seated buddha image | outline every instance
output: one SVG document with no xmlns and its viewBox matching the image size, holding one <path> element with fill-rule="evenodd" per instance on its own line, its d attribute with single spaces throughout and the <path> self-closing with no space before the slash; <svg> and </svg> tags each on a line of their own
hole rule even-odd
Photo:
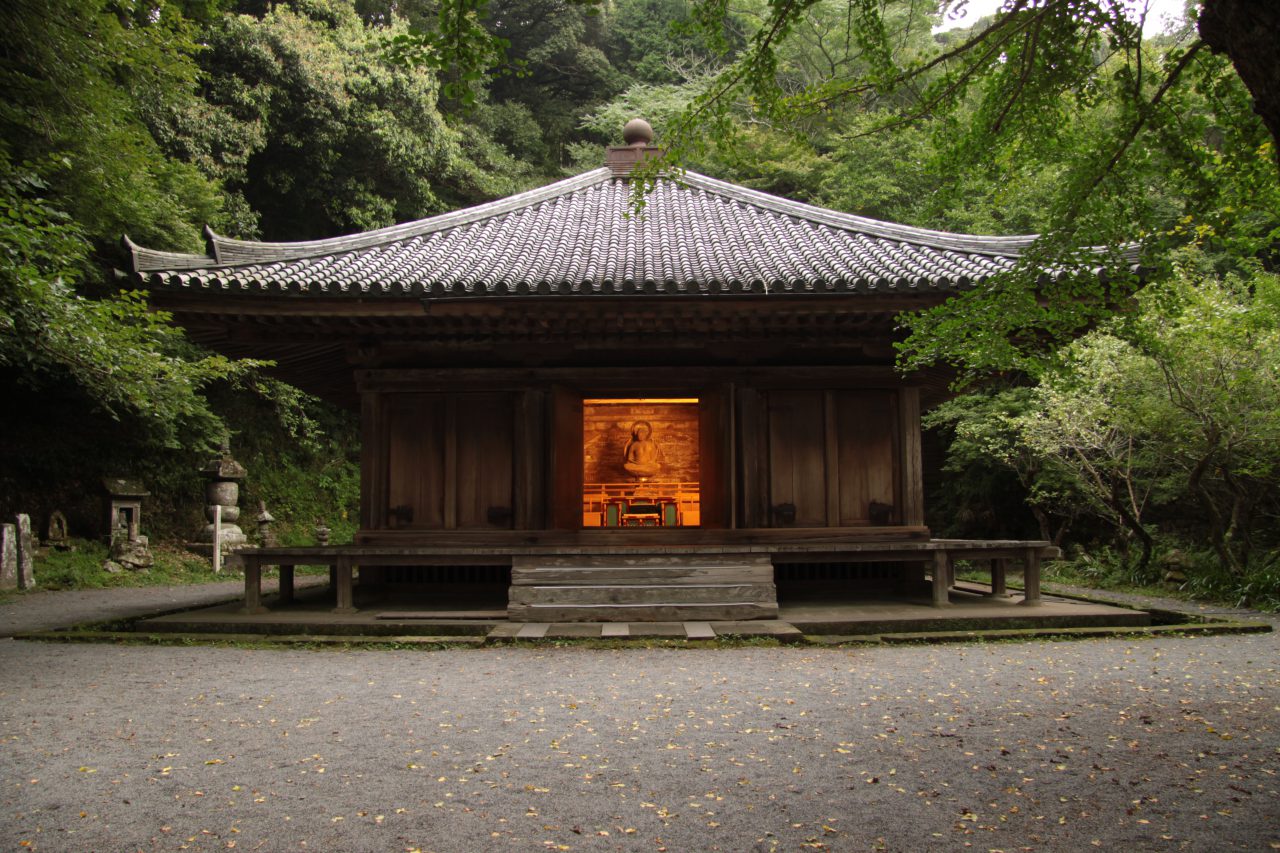
<svg viewBox="0 0 1280 853">
<path fill-rule="evenodd" d="M 624 449 L 623 468 L 631 476 L 644 480 L 658 475 L 662 467 L 660 446 L 652 437 L 652 425 L 645 421 L 639 421 L 632 425 L 631 436 Z"/>
</svg>

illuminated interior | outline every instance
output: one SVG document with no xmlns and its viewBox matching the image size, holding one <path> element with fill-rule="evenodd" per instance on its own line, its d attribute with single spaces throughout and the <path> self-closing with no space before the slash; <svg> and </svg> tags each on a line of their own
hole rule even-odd
<svg viewBox="0 0 1280 853">
<path fill-rule="evenodd" d="M 700 523 L 699 402 L 697 398 L 600 398 L 583 400 L 583 526 L 611 528 L 654 527 L 697 527 Z"/>
</svg>

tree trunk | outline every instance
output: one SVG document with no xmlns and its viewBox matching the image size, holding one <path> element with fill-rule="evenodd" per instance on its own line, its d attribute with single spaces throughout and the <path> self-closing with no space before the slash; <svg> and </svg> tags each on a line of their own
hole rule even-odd
<svg viewBox="0 0 1280 853">
<path fill-rule="evenodd" d="M 1198 22 L 1199 35 L 1213 52 L 1227 55 L 1253 99 L 1254 111 L 1260 116 L 1275 142 L 1273 149 L 1280 164 L 1280 4 L 1270 0 L 1204 0 Z"/>
</svg>

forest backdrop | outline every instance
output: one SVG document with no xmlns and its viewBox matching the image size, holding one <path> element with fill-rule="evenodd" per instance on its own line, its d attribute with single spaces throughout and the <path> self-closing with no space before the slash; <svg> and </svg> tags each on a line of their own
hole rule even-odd
<svg viewBox="0 0 1280 853">
<path fill-rule="evenodd" d="M 269 368 L 197 350 L 137 293 L 120 289 L 121 233 L 151 248 L 201 252 L 203 225 L 230 236 L 274 240 L 314 239 L 411 220 L 509 194 L 595 167 L 628 118 L 646 116 L 675 161 L 698 171 L 806 202 L 923 227 L 978 233 L 1044 233 L 1026 268 L 904 323 L 903 369 L 943 366 L 955 374 L 957 396 L 928 419 L 946 465 L 929 487 L 936 535 L 1046 537 L 1065 546 L 1078 577 L 1149 582 L 1177 571 L 1190 591 L 1268 606 L 1280 605 L 1280 255 L 1280 196 L 1275 141 L 1264 118 L 1267 73 L 1277 74 L 1273 26 L 1239 11 L 1237 0 L 1207 0 L 1204 22 L 1147 38 L 1132 6 L 1092 0 L 1011 0 L 1002 13 L 969 29 L 938 29 L 952 5 L 926 0 L 319 0 L 9 0 L 0 14 L 0 381 L 7 404 L 0 416 L 0 509 L 41 515 L 61 507 L 83 531 L 94 522 L 99 479 L 127 473 L 152 489 L 145 523 L 155 537 L 183 539 L 200 525 L 200 468 L 226 432 L 249 473 L 242 505 L 265 499 L 290 541 L 308 541 L 315 518 L 324 517 L 340 542 L 353 531 L 358 489 L 353 419 L 269 378 Z M 1071 261 L 1073 246 L 1143 243 L 1145 272 L 1043 289 L 1032 267 Z"/>
</svg>

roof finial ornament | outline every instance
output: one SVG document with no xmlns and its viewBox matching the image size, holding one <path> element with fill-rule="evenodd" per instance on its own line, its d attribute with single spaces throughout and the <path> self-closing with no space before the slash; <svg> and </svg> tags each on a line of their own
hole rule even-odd
<svg viewBox="0 0 1280 853">
<path fill-rule="evenodd" d="M 626 145 L 631 146 L 646 146 L 652 144 L 654 137 L 654 132 L 650 124 L 642 118 L 633 118 L 623 127 L 623 138 Z"/>
<path fill-rule="evenodd" d="M 612 171 L 615 177 L 625 178 L 638 165 L 646 160 L 660 155 L 661 151 L 653 145 L 654 133 L 650 124 L 642 118 L 633 118 L 623 127 L 623 137 L 625 142 L 624 146 L 611 146 L 607 149 L 605 165 Z"/>
</svg>

